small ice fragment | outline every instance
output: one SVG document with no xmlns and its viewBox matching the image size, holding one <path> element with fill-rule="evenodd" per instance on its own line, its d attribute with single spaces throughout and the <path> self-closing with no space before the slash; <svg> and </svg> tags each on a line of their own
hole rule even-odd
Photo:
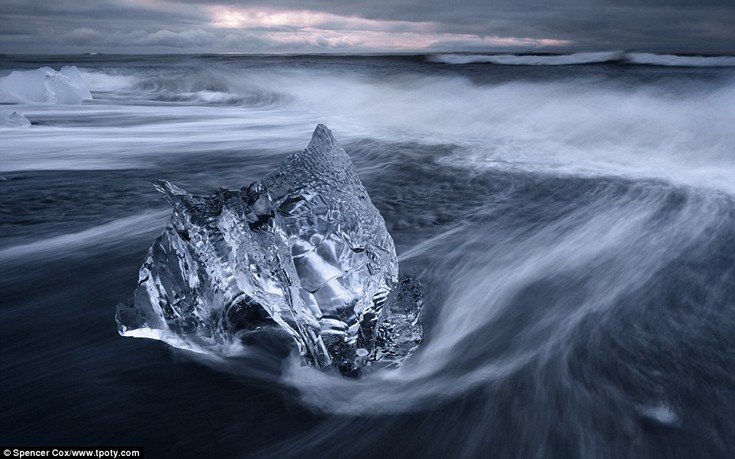
<svg viewBox="0 0 735 459">
<path fill-rule="evenodd" d="M 31 122 L 22 114 L 17 112 L 0 112 L 0 127 L 19 128 L 26 128 L 31 126 Z"/>
<path fill-rule="evenodd" d="M 121 335 L 159 339 L 177 347 L 224 356 L 240 339 L 260 330 L 280 329 L 291 337 L 305 362 L 322 368 L 335 368 L 344 374 L 357 375 L 365 368 L 396 367 L 416 349 L 423 335 L 419 320 L 423 301 L 416 284 L 408 280 L 398 281 L 398 263 L 392 239 L 378 210 L 374 207 L 350 159 L 325 126 L 318 125 L 307 148 L 292 155 L 260 181 L 238 190 L 221 189 L 210 196 L 194 196 L 166 181 L 155 183 L 173 207 L 173 215 L 167 227 L 150 249 L 141 270 L 133 304 L 119 306 L 116 317 Z"/>
<path fill-rule="evenodd" d="M 640 408 L 640 413 L 643 418 L 652 421 L 665 425 L 674 425 L 678 423 L 679 419 L 677 414 L 670 405 L 663 404 L 644 406 Z"/>
</svg>

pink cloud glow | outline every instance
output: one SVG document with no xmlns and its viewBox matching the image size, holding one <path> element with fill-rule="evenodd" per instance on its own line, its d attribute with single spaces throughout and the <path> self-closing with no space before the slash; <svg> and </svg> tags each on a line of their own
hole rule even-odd
<svg viewBox="0 0 735 459">
<path fill-rule="evenodd" d="M 323 47 L 349 47 L 366 49 L 399 50 L 422 49 L 438 45 L 450 45 L 454 43 L 475 46 L 498 47 L 541 47 L 566 46 L 572 43 L 566 40 L 538 39 L 519 37 L 480 36 L 474 35 L 436 32 L 438 25 L 428 22 L 386 21 L 365 19 L 304 10 L 244 9 L 213 5 L 210 9 L 212 27 L 224 29 L 249 30 L 260 30 L 259 35 L 271 42 L 284 45 L 302 43 L 308 43 Z"/>
</svg>

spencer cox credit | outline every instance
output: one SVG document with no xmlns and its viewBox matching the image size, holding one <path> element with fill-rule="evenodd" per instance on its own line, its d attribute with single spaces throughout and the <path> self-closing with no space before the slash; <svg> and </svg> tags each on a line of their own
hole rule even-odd
<svg viewBox="0 0 735 459">
<path fill-rule="evenodd" d="M 29 448 L 3 448 L 3 457 L 21 458 L 40 457 L 79 457 L 102 458 L 113 458 L 113 459 L 126 457 L 143 458 L 143 448 Z"/>
</svg>

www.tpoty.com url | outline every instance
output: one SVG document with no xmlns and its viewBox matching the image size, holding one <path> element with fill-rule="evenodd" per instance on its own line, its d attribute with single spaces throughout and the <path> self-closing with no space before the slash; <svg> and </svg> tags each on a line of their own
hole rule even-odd
<svg viewBox="0 0 735 459">
<path fill-rule="evenodd" d="M 125 458 L 144 458 L 144 452 L 142 447 L 0 447 L 0 451 L 3 451 L 1 458 L 34 458 L 43 457 L 56 458 L 60 457 L 99 458 L 108 458 L 112 459 Z"/>
</svg>

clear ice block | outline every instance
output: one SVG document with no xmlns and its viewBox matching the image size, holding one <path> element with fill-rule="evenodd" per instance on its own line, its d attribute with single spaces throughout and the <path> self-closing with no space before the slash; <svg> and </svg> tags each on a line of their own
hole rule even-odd
<svg viewBox="0 0 735 459">
<path fill-rule="evenodd" d="M 292 338 L 305 363 L 324 368 L 335 368 L 344 374 L 357 375 L 366 368 L 398 366 L 421 343 L 422 331 L 419 321 L 423 301 L 416 283 L 409 280 L 398 281 L 398 264 L 393 241 L 378 210 L 374 207 L 350 159 L 325 126 L 318 125 L 307 148 L 292 155 L 260 181 L 238 190 L 221 189 L 210 196 L 194 196 L 163 180 L 155 183 L 173 207 L 173 216 L 163 233 L 153 244 L 139 273 L 139 284 L 132 303 L 119 306 L 116 317 L 120 335 L 159 339 L 175 347 L 226 356 L 234 344 L 250 333 L 280 328 Z"/>
</svg>

